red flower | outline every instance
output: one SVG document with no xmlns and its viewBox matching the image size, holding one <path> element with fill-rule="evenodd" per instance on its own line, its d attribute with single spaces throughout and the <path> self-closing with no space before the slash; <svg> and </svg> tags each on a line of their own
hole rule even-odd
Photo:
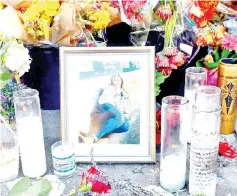
<svg viewBox="0 0 237 196">
<path fill-rule="evenodd" d="M 81 185 L 85 185 L 82 183 L 86 183 L 85 186 L 91 185 L 92 186 L 90 191 L 102 194 L 103 193 L 107 193 L 111 190 L 111 186 L 108 184 L 104 182 L 103 183 L 101 179 L 100 181 L 101 174 L 99 170 L 94 166 L 92 166 L 87 170 L 88 174 L 87 176 L 84 172 L 82 176 L 82 181 Z"/>
<path fill-rule="evenodd" d="M 207 1 L 199 0 L 200 1 L 195 1 L 190 8 L 189 13 L 189 17 L 193 20 L 194 20 L 198 27 L 201 28 L 207 26 L 208 22 L 209 21 L 213 18 L 216 11 L 216 7 L 218 3 L 218 1 L 214 1 L 214 0 Z"/>
<path fill-rule="evenodd" d="M 171 75 L 172 71 L 172 68 L 170 67 L 161 67 L 163 68 L 158 68 L 158 71 L 162 73 L 163 75 L 167 76 Z"/>
</svg>

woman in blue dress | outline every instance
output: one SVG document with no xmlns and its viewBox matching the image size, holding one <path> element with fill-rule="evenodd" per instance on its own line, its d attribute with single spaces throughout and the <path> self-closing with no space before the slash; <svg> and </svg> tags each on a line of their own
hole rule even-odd
<svg viewBox="0 0 237 196">
<path fill-rule="evenodd" d="M 130 115 L 130 108 L 129 97 L 127 92 L 124 88 L 123 83 L 123 79 L 118 75 L 113 75 L 110 80 L 110 84 L 106 87 L 100 90 L 99 97 L 98 95 L 97 103 L 91 114 L 91 121 L 90 130 L 88 135 L 80 133 L 80 137 L 86 142 L 91 141 L 91 137 L 93 137 L 93 142 L 103 143 L 101 142 L 105 139 L 107 139 L 115 133 L 120 133 L 127 132 L 130 128 L 130 121 L 129 123 Z"/>
</svg>

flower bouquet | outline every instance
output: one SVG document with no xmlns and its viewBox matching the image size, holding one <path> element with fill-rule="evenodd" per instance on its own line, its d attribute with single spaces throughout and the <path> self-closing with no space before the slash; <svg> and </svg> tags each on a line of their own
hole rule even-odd
<svg viewBox="0 0 237 196">
<path fill-rule="evenodd" d="M 10 38 L 1 36 L 0 41 L 0 92 L 1 90 L 0 97 L 0 113 L 5 117 L 9 124 L 13 125 L 14 121 L 14 116 L 13 93 L 23 87 L 24 87 L 20 82 L 20 77 L 26 72 L 30 69 L 31 58 L 30 58 L 28 49 L 25 48 L 23 44 L 14 38 Z"/>
<path fill-rule="evenodd" d="M 81 40 L 88 41 L 88 39 L 94 41 L 90 33 L 93 33 L 115 24 L 121 21 L 118 15 L 118 8 L 116 8 L 108 1 L 78 1 L 74 0 L 70 1 L 65 1 L 53 0 L 55 1 L 38 0 L 34 1 L 30 0 L 11 1 L 3 0 L 0 7 L 0 21 L 9 21 L 9 23 L 2 22 L 0 29 L 0 32 L 7 35 L 11 35 L 27 44 L 34 45 L 44 45 L 42 44 L 54 45 L 75 46 Z"/>
<path fill-rule="evenodd" d="M 197 36 L 196 39 L 196 44 L 201 47 L 205 46 L 208 47 L 208 52 L 206 56 L 197 61 L 196 66 L 201 66 L 207 68 L 208 72 L 208 84 L 216 86 L 217 84 L 218 72 L 218 68 L 220 59 L 225 58 L 236 58 L 237 42 L 237 13 L 235 9 L 236 2 L 232 1 L 227 2 L 217 1 L 200 1 L 191 2 L 187 10 L 189 25 L 192 24 L 191 27 L 196 27 Z"/>
</svg>

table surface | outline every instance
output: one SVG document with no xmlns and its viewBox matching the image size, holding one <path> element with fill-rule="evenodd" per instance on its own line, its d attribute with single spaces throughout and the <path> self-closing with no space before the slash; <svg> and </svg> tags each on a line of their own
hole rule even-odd
<svg viewBox="0 0 237 196">
<path fill-rule="evenodd" d="M 142 188 L 151 185 L 155 185 L 159 186 L 159 153 L 157 153 L 157 160 L 156 164 L 103 164 L 98 167 L 103 171 L 114 181 L 114 187 L 112 182 L 113 191 L 110 195 L 118 196 L 122 195 L 127 196 L 136 196 L 149 195 L 144 191 L 143 193 Z M 218 163 L 217 181 L 216 196 L 237 196 L 237 160 L 228 160 L 221 157 Z M 51 145 L 60 139 L 60 111 L 42 111 L 43 124 L 44 130 L 45 145 L 47 161 L 47 174 L 53 174 L 52 160 L 51 155 Z M 64 193 L 65 195 L 75 188 L 79 183 L 81 178 L 81 174 L 80 170 L 89 167 L 85 164 L 78 164 L 77 171 L 78 171 L 75 175 L 71 177 L 66 179 L 62 179 L 62 181 L 66 186 Z M 185 191 L 185 192 L 178 194 L 181 196 L 187 196 L 189 192 Z M 19 177 L 23 176 L 21 169 L 20 170 Z M 189 167 L 189 161 L 187 161 L 187 172 Z M 0 195 L 3 196 L 0 187 Z M 187 173 L 187 182 L 188 180 L 188 171 Z"/>
</svg>

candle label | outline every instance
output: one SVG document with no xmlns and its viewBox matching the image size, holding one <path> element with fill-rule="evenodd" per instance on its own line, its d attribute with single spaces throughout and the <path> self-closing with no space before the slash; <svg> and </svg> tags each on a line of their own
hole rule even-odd
<svg viewBox="0 0 237 196">
<path fill-rule="evenodd" d="M 202 194 L 210 196 L 214 196 L 215 194 L 216 185 L 217 165 L 218 154 L 219 138 L 219 129 L 220 125 L 217 124 L 219 117 L 218 117 L 211 113 L 195 112 L 195 120 L 193 124 L 192 141 L 191 146 L 190 157 L 189 192 L 191 195 L 198 194 Z"/>
<path fill-rule="evenodd" d="M 53 162 L 54 170 L 57 175 L 66 176 L 72 174 L 75 170 L 76 165 L 75 162 L 75 154 L 72 154 L 71 156 L 63 158 L 60 158 L 53 156 Z"/>
</svg>

